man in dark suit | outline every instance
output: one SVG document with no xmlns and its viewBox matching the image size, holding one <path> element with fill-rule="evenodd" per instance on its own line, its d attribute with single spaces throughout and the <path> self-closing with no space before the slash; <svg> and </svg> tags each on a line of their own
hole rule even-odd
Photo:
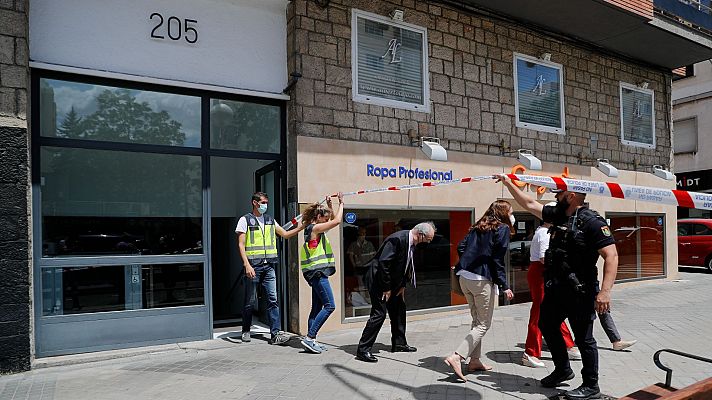
<svg viewBox="0 0 712 400">
<path fill-rule="evenodd" d="M 415 286 L 415 271 L 413 255 L 416 245 L 431 242 L 435 233 L 435 225 L 431 222 L 418 223 L 412 230 L 401 230 L 387 237 L 376 253 L 373 259 L 367 263 L 368 267 L 364 281 L 369 290 L 372 306 L 370 316 L 358 345 L 356 359 L 367 362 L 378 362 L 377 358 L 371 354 L 371 350 L 385 319 L 387 313 L 390 319 L 392 336 L 392 352 L 415 352 L 416 348 L 408 345 L 405 337 L 406 321 L 406 306 L 404 300 L 405 285 L 410 282 Z"/>
</svg>

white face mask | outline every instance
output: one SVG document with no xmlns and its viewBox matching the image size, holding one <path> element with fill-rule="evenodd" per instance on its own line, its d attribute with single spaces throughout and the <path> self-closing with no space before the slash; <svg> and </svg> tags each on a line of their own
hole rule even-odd
<svg viewBox="0 0 712 400">
<path fill-rule="evenodd" d="M 268 204 L 262 203 L 260 203 L 258 207 L 258 211 L 262 214 L 263 214 L 267 211 L 268 207 Z"/>
<path fill-rule="evenodd" d="M 516 221 L 515 216 L 512 214 L 510 214 L 509 217 L 510 222 L 512 226 L 514 226 Z"/>
</svg>

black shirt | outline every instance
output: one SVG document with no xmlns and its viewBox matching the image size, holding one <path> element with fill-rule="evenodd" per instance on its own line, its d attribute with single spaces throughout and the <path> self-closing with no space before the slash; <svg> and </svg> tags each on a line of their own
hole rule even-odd
<svg viewBox="0 0 712 400">
<path fill-rule="evenodd" d="M 581 207 L 571 216 L 568 219 L 564 226 L 569 230 L 574 231 L 575 239 L 579 246 L 568 250 L 576 254 L 567 254 L 569 262 L 576 270 L 580 271 L 582 276 L 587 281 L 597 281 L 597 270 L 596 265 L 599 255 L 598 250 L 615 243 L 611 230 L 603 217 L 585 207 Z M 555 206 L 544 206 L 542 213 L 542 219 L 546 222 L 553 223 L 558 220 Z M 557 245 L 557 241 L 553 240 L 550 243 L 551 247 Z"/>
</svg>

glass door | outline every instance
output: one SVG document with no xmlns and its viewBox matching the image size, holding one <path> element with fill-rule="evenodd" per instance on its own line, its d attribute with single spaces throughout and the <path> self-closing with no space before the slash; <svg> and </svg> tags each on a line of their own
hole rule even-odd
<svg viewBox="0 0 712 400">
<path fill-rule="evenodd" d="M 272 165 L 272 161 L 219 157 L 210 157 L 211 198 L 210 219 L 213 316 L 213 325 L 219 327 L 240 325 L 244 303 L 244 267 L 237 246 L 235 229 L 239 218 L 252 210 L 251 195 L 256 191 L 263 191 L 265 178 L 258 178 L 258 171 L 262 171 L 267 166 Z M 274 188 L 267 192 L 270 199 L 270 214 L 280 209 L 279 199 L 273 197 Z M 258 305 L 257 320 L 262 320 L 259 316 L 264 308 Z"/>
<path fill-rule="evenodd" d="M 255 171 L 254 178 L 256 190 L 266 193 L 269 199 L 269 207 L 267 213 L 273 216 L 276 222 L 283 225 L 287 222 L 286 214 L 283 210 L 282 205 L 280 187 L 280 165 L 279 161 L 275 161 Z M 277 242 L 278 252 L 280 259 L 280 264 L 276 272 L 277 282 L 277 294 L 280 311 L 281 323 L 283 329 L 288 326 L 287 315 L 288 317 L 287 272 L 286 255 L 284 245 L 284 241 L 278 238 Z M 260 321 L 267 322 L 266 317 L 261 310 L 266 310 L 267 304 L 265 296 L 258 290 L 258 303 L 259 317 Z"/>
</svg>

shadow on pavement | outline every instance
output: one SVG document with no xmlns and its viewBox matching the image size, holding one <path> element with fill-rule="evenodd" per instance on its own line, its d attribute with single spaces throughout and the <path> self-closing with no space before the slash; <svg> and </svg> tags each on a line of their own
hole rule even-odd
<svg viewBox="0 0 712 400">
<path fill-rule="evenodd" d="M 457 391 L 458 398 L 464 398 L 476 400 L 484 399 L 482 394 L 475 390 L 463 386 L 459 388 L 444 384 L 435 384 L 413 387 L 397 382 L 381 378 L 355 370 L 345 366 L 337 364 L 326 364 L 325 367 L 329 373 L 348 387 L 353 390 L 365 399 L 374 400 L 380 396 L 373 396 L 350 381 L 344 376 L 348 373 L 369 379 L 370 380 L 393 387 L 412 393 L 414 398 L 424 400 L 433 398 L 433 395 L 442 394 L 443 398 L 447 394 Z"/>
<path fill-rule="evenodd" d="M 354 355 L 355 357 L 358 348 L 358 344 L 348 344 L 350 345 L 335 346 L 335 348 L 343 351 L 348 354 Z M 380 343 L 375 343 L 371 351 L 373 355 L 378 355 L 382 352 L 386 353 L 390 353 L 390 347 Z M 329 343 L 324 343 L 327 344 Z"/>
</svg>

